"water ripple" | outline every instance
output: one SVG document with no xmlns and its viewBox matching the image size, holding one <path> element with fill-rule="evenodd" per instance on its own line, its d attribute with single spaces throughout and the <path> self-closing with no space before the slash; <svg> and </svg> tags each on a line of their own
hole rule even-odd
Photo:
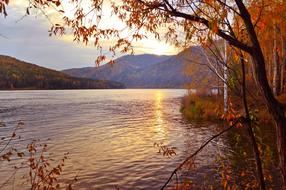
<svg viewBox="0 0 286 190">
<path fill-rule="evenodd" d="M 79 172 L 79 181 L 74 189 L 113 189 L 118 186 L 122 189 L 158 189 L 178 163 L 188 154 L 199 146 L 206 137 L 212 135 L 215 131 L 205 127 L 197 127 L 185 121 L 179 112 L 180 98 L 185 94 L 184 90 L 76 90 L 72 91 L 26 91 L 0 92 L 0 120 L 6 122 L 7 127 L 0 130 L 1 134 L 7 135 L 20 119 L 26 123 L 24 129 L 20 132 L 23 137 L 19 143 L 24 146 L 32 139 L 42 139 L 52 138 L 48 142 L 50 151 L 54 153 L 54 157 L 60 159 L 64 152 L 70 152 L 70 157 L 64 169 L 64 178 L 71 179 Z M 171 158 L 164 157 L 157 153 L 158 149 L 153 146 L 153 142 L 161 142 L 178 148 L 177 155 Z M 206 149 L 206 154 L 215 154 L 214 145 Z M 204 158 L 198 160 L 202 165 L 206 165 L 210 160 Z M 218 145 L 226 146 L 222 140 Z M 0 172 L 0 177 L 4 174 Z"/>
</svg>

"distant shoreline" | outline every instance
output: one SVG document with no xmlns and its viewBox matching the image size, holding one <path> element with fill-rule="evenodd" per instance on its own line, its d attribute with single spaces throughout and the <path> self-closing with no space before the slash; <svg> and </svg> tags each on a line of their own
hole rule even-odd
<svg viewBox="0 0 286 190">
<path fill-rule="evenodd" d="M 86 88 L 78 89 L 44 89 L 24 88 L 21 88 L 17 89 L 0 89 L 0 91 L 47 91 L 64 90 L 189 90 L 185 88 L 99 88 L 95 89 L 94 87 L 94 89 L 90 88 L 91 89 Z"/>
</svg>

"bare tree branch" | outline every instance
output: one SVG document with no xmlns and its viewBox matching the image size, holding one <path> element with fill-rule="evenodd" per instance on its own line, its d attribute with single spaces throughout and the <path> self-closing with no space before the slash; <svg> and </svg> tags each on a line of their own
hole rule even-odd
<svg viewBox="0 0 286 190">
<path fill-rule="evenodd" d="M 239 123 L 243 123 L 245 122 L 245 118 L 243 117 L 239 117 L 232 125 L 213 136 L 206 141 L 192 154 L 183 161 L 172 173 L 168 179 L 162 187 L 161 190 L 164 190 L 167 186 L 171 180 L 174 175 L 177 175 L 177 171 L 183 167 L 189 160 L 195 156 L 201 151 L 203 150 L 205 146 L 206 146 L 213 140 L 219 137 L 223 134 L 227 132 L 233 128 Z"/>
</svg>

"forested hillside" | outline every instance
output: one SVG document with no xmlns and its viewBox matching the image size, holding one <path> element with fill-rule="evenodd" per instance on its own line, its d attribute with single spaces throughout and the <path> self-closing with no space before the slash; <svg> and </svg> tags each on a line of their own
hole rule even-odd
<svg viewBox="0 0 286 190">
<path fill-rule="evenodd" d="M 102 80 L 95 80 L 83 78 L 76 78 L 60 72 L 42 67 L 22 61 L 16 59 L 8 56 L 0 55 L 0 89 L 93 89 L 116 88 L 125 88 L 122 84 L 117 82 Z"/>
</svg>

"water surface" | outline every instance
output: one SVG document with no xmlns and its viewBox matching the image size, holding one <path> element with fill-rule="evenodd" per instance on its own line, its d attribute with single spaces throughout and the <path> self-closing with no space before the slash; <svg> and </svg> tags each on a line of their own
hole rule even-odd
<svg viewBox="0 0 286 190">
<path fill-rule="evenodd" d="M 186 94 L 186 90 L 143 90 L 137 89 L 131 90 L 126 89 L 122 90 L 76 90 L 42 91 L 0 91 L 0 120 L 6 123 L 7 127 L 0 129 L 2 137 L 9 134 L 18 121 L 24 121 L 25 127 L 19 132 L 23 139 L 19 143 L 24 146 L 33 139 L 49 140 L 49 152 L 53 153 L 53 158 L 60 159 L 65 152 L 69 152 L 69 158 L 65 167 L 63 175 L 65 179 L 71 179 L 76 175 L 80 176 L 75 189 L 119 189 L 159 189 L 179 163 L 202 144 L 204 140 L 216 133 L 216 127 L 211 125 L 192 124 L 184 119 L 179 111 L 181 97 Z M 216 157 L 218 145 L 228 151 L 229 143 L 223 139 L 211 144 L 205 149 L 197 159 L 201 167 L 210 165 Z M 158 153 L 158 148 L 154 147 L 154 142 L 161 143 L 165 145 L 176 147 L 176 155 L 170 158 Z M 0 179 L 4 179 L 8 174 L 2 171 L 10 171 L 8 165 L 1 162 Z M 20 187 L 28 187 L 27 184 Z"/>
</svg>

